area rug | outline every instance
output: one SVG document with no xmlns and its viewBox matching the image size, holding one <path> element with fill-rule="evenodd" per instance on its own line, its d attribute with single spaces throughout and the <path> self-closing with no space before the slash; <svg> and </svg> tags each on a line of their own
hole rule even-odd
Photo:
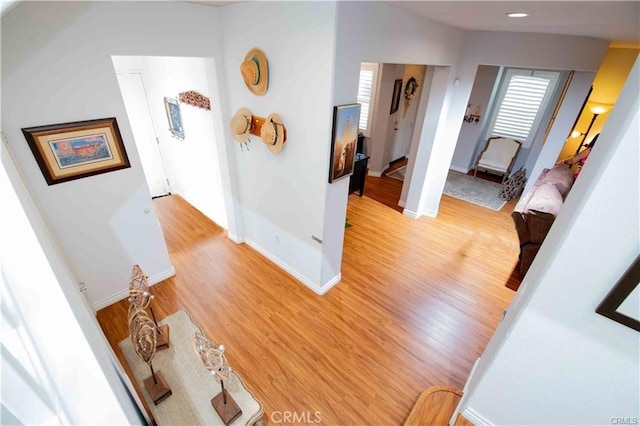
<svg viewBox="0 0 640 426">
<path fill-rule="evenodd" d="M 158 323 L 169 324 L 170 348 L 157 351 L 152 361 L 154 372 L 161 371 L 173 394 L 155 406 L 142 381 L 151 375 L 150 367 L 135 354 L 130 338 L 123 340 L 119 345 L 152 412 L 153 417 L 158 425 L 220 425 L 224 424 L 210 403 L 211 399 L 221 391 L 220 382 L 214 378 L 204 366 L 192 348 L 192 340 L 196 332 L 201 330 L 193 323 L 187 311 L 179 310 Z M 232 423 L 235 425 L 252 425 L 260 420 L 263 414 L 263 406 L 246 387 L 240 377 L 233 370 L 229 381 L 225 383 L 225 388 L 242 409 L 242 415 Z M 212 336 L 206 336 L 212 340 Z"/>
<path fill-rule="evenodd" d="M 406 165 L 399 168 L 389 172 L 384 175 L 397 180 L 404 181 L 405 177 L 406 169 Z"/>
<path fill-rule="evenodd" d="M 444 194 L 499 212 L 506 203 L 500 196 L 503 186 L 500 184 L 482 179 L 462 173 L 449 170 L 444 189 Z"/>
</svg>

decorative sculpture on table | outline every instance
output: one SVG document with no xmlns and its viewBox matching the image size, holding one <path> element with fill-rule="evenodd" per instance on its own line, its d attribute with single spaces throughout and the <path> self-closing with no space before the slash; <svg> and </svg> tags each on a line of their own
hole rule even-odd
<svg viewBox="0 0 640 426">
<path fill-rule="evenodd" d="M 241 415 L 242 411 L 234 400 L 224 386 L 224 381 L 230 379 L 231 370 L 224 355 L 225 347 L 221 344 L 216 346 L 210 341 L 200 332 L 196 332 L 193 341 L 193 348 L 205 367 L 220 381 L 222 391 L 211 399 L 211 403 L 225 425 L 228 425 Z"/>
<path fill-rule="evenodd" d="M 132 344 L 135 352 L 145 363 L 149 365 L 151 372 L 151 376 L 143 380 L 146 389 L 154 403 L 156 405 L 171 395 L 172 392 L 160 371 L 156 372 L 153 370 L 152 360 L 156 352 L 156 346 L 157 328 L 154 322 L 148 316 L 145 310 L 141 309 L 130 310 L 129 321 L 129 327 Z"/>
<path fill-rule="evenodd" d="M 130 282 L 129 283 L 129 302 L 131 302 L 130 311 L 140 309 L 144 310 L 148 307 L 156 327 L 157 333 L 156 339 L 157 345 L 156 349 L 164 349 L 169 347 L 169 326 L 165 324 L 160 326 L 157 321 L 152 308 L 150 305 L 151 301 L 154 297 L 149 291 L 149 284 L 146 276 L 139 265 L 134 265 L 132 269 Z"/>
</svg>

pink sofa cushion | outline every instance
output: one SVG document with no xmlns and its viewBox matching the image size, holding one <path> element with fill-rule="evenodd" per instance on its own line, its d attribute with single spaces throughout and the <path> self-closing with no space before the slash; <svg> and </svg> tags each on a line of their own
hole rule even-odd
<svg viewBox="0 0 640 426">
<path fill-rule="evenodd" d="M 544 177 L 543 182 L 544 184 L 549 183 L 555 185 L 558 191 L 559 191 L 563 198 L 567 195 L 574 181 L 574 176 L 572 171 L 570 167 L 565 165 L 557 165 L 552 168 L 548 171 Z"/>
<path fill-rule="evenodd" d="M 535 188 L 535 189 L 531 197 L 525 207 L 525 214 L 531 210 L 552 214 L 552 215 L 556 216 L 560 210 L 563 204 L 563 198 L 561 194 L 554 183 L 545 183 Z"/>
</svg>

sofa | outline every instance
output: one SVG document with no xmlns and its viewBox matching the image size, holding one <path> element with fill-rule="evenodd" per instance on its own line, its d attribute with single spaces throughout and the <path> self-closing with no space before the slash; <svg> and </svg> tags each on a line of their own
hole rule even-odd
<svg viewBox="0 0 640 426">
<path fill-rule="evenodd" d="M 574 182 L 574 175 L 570 167 L 566 165 L 557 165 L 552 168 L 543 170 L 529 190 L 521 196 L 511 215 L 513 219 L 518 236 L 520 247 L 519 261 L 521 275 L 524 276 L 529 268 L 563 204 L 566 197 Z"/>
</svg>

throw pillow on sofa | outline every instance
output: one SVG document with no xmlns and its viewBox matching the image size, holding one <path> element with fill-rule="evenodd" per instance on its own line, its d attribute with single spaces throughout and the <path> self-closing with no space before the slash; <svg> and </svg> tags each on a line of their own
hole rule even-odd
<svg viewBox="0 0 640 426">
<path fill-rule="evenodd" d="M 564 199 L 571 188 L 573 184 L 574 180 L 574 176 L 572 171 L 570 167 L 566 165 L 556 165 L 548 171 L 544 177 L 544 183 L 550 183 L 556 186 L 557 189 L 560 193 L 563 198 Z"/>
<path fill-rule="evenodd" d="M 534 210 L 539 212 L 548 213 L 556 216 L 560 210 L 563 204 L 563 197 L 554 183 L 544 183 L 536 188 L 529 201 L 527 204 L 525 213 Z"/>
</svg>

